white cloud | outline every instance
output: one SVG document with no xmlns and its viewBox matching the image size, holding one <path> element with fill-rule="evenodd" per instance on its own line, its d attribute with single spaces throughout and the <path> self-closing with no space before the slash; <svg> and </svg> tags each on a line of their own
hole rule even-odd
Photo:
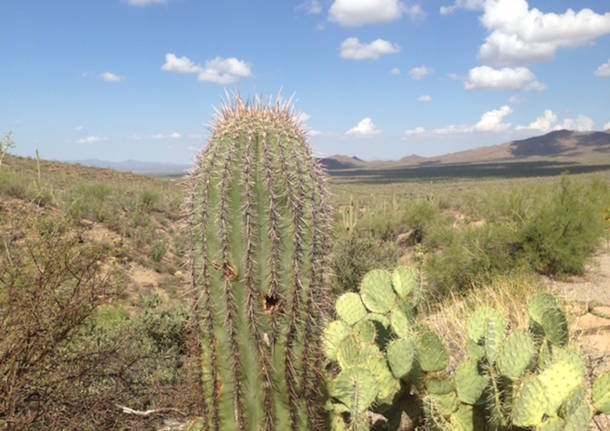
<svg viewBox="0 0 610 431">
<path fill-rule="evenodd" d="M 331 6 L 329 12 L 329 20 L 345 27 L 357 27 L 368 24 L 374 24 L 390 22 L 398 19 L 405 15 L 413 19 L 422 18 L 423 12 L 419 5 L 408 6 L 398 0 L 335 0 Z"/>
<path fill-rule="evenodd" d="M 165 62 L 161 68 L 163 71 L 170 72 L 186 74 L 193 73 L 199 73 L 203 70 L 201 66 L 193 63 L 189 58 L 185 56 L 181 57 L 177 57 L 174 53 L 167 53 L 165 56 Z"/>
<path fill-rule="evenodd" d="M 575 118 L 568 118 L 564 119 L 562 123 L 555 126 L 555 130 L 559 130 L 563 129 L 579 131 L 590 131 L 594 129 L 595 122 L 591 118 L 584 115 L 579 115 Z"/>
<path fill-rule="evenodd" d="M 303 11 L 308 14 L 312 15 L 316 15 L 321 13 L 323 8 L 319 0 L 308 0 L 301 3 L 295 7 L 295 10 L 299 11 Z"/>
<path fill-rule="evenodd" d="M 100 77 L 103 81 L 108 82 L 114 82 L 112 83 L 120 82 L 124 78 L 111 72 L 105 72 L 101 74 L 100 73 Z"/>
<path fill-rule="evenodd" d="M 247 63 L 234 57 L 226 58 L 217 57 L 213 59 L 205 62 L 205 67 L 198 75 L 198 80 L 202 82 L 209 82 L 224 85 L 232 84 L 238 81 L 242 78 L 252 77 L 251 67 Z"/>
<path fill-rule="evenodd" d="M 610 122 L 606 123 L 603 127 L 603 130 L 610 130 Z"/>
<path fill-rule="evenodd" d="M 601 77 L 610 77 L 610 60 L 607 60 L 609 61 L 601 65 L 596 69 L 595 74 L 596 76 Z"/>
<path fill-rule="evenodd" d="M 165 62 L 161 67 L 162 71 L 184 74 L 197 74 L 199 82 L 210 82 L 223 85 L 233 84 L 242 78 L 246 78 L 252 76 L 252 72 L 250 66 L 245 62 L 234 57 L 228 58 L 217 57 L 211 60 L 207 60 L 204 67 L 194 63 L 187 56 L 179 57 L 172 53 L 167 53 L 165 57 Z"/>
<path fill-rule="evenodd" d="M 108 141 L 108 138 L 104 137 L 92 136 L 87 136 L 87 137 L 76 140 L 75 143 L 80 144 L 93 144 Z"/>
<path fill-rule="evenodd" d="M 405 137 L 406 136 L 421 135 L 425 133 L 426 132 L 425 128 L 421 127 L 417 127 L 413 129 L 409 129 L 404 132 Z"/>
<path fill-rule="evenodd" d="M 505 117 L 512 113 L 512 107 L 505 105 L 497 109 L 489 111 L 483 114 L 478 122 L 474 125 L 452 125 L 442 128 L 433 129 L 430 134 L 437 135 L 441 135 L 460 134 L 478 132 L 502 132 L 508 130 L 510 127 L 510 123 L 505 123 L 504 121 Z"/>
<path fill-rule="evenodd" d="M 84 130 L 84 126 L 80 125 L 78 126 L 77 126 L 73 129 L 76 131 L 82 131 Z"/>
<path fill-rule="evenodd" d="M 158 140 L 172 139 L 173 140 L 181 139 L 182 135 L 178 132 L 172 132 L 174 133 L 164 134 L 160 133 L 151 135 L 151 139 Z"/>
<path fill-rule="evenodd" d="M 522 67 L 511 68 L 507 67 L 497 69 L 487 66 L 481 66 L 470 69 L 468 78 L 463 85 L 466 90 L 529 90 L 542 91 L 546 89 L 545 85 L 536 80 L 535 76 L 528 68 Z"/>
<path fill-rule="evenodd" d="M 381 133 L 381 130 L 377 129 L 371 118 L 367 117 L 359 122 L 356 126 L 350 129 L 346 133 L 346 135 L 363 136 L 368 136 L 375 135 Z"/>
<path fill-rule="evenodd" d="M 424 103 L 433 101 L 432 100 L 432 97 L 429 95 L 420 95 L 417 100 L 420 102 L 424 102 Z"/>
<path fill-rule="evenodd" d="M 433 69 L 423 66 L 413 67 L 409 72 L 409 74 L 411 78 L 417 80 L 421 80 L 430 75 L 434 72 Z"/>
<path fill-rule="evenodd" d="M 561 130 L 563 129 L 579 131 L 589 131 L 593 130 L 595 123 L 590 117 L 583 115 L 579 115 L 575 118 L 566 118 L 559 122 L 558 116 L 549 109 L 546 109 L 543 115 L 538 117 L 527 126 L 517 126 L 515 130 L 528 130 L 546 132 L 553 130 Z"/>
<path fill-rule="evenodd" d="M 550 131 L 556 124 L 558 120 L 557 115 L 553 113 L 551 109 L 545 109 L 543 116 L 538 117 L 532 122 L 526 126 L 517 126 L 515 130 L 534 130 L 543 132 Z"/>
<path fill-rule="evenodd" d="M 400 75 L 401 72 L 399 68 L 395 67 L 391 69 L 390 72 L 391 75 L 396 76 Z"/>
<path fill-rule="evenodd" d="M 486 0 L 481 22 L 489 33 L 484 43 L 479 49 L 479 58 L 484 62 L 499 65 L 519 65 L 552 59 L 559 48 L 581 46 L 587 44 L 602 36 L 610 33 L 610 12 L 598 14 L 590 9 L 583 9 L 577 12 L 569 8 L 563 14 L 545 13 L 535 8 L 530 9 L 526 0 Z"/>
<path fill-rule="evenodd" d="M 168 0 L 127 0 L 127 3 L 132 6 L 140 7 L 144 7 L 153 5 L 162 4 L 166 4 Z"/>
<path fill-rule="evenodd" d="M 394 54 L 399 52 L 400 48 L 398 45 L 382 39 L 377 39 L 369 43 L 362 43 L 355 37 L 349 37 L 341 45 L 340 57 L 344 59 L 357 60 L 376 60 L 383 55 Z"/>
<path fill-rule="evenodd" d="M 458 9 L 463 9 L 472 11 L 475 10 L 482 10 L 485 4 L 485 0 L 456 0 L 452 5 L 448 6 L 441 6 L 440 11 L 441 15 L 448 15 L 452 13 Z"/>
<path fill-rule="evenodd" d="M 512 109 L 509 105 L 505 105 L 501 107 L 501 108 L 487 112 L 482 116 L 480 120 L 474 127 L 475 131 L 488 132 L 498 132 L 507 130 L 510 126 L 510 123 L 503 123 L 505 117 L 512 113 Z"/>
<path fill-rule="evenodd" d="M 473 126 L 463 125 L 450 125 L 443 128 L 437 128 L 432 130 L 431 133 L 434 135 L 444 135 L 455 134 L 470 133 L 474 131 Z"/>
<path fill-rule="evenodd" d="M 312 137 L 318 136 L 322 135 L 322 132 L 317 130 L 312 130 L 314 129 L 307 131 L 307 134 Z"/>
</svg>

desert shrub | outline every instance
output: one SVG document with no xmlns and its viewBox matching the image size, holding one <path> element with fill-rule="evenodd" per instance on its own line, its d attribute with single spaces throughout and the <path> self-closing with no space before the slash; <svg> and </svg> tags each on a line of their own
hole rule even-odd
<svg viewBox="0 0 610 431">
<path fill-rule="evenodd" d="M 589 186 L 576 183 L 566 176 L 563 176 L 551 195 L 541 203 L 537 209 L 525 220 L 518 233 L 519 247 L 525 258 L 536 271 L 549 275 L 578 274 L 582 273 L 586 262 L 600 244 L 606 227 L 603 217 L 604 207 L 609 200 L 607 184 L 598 179 L 593 181 Z"/>
<path fill-rule="evenodd" d="M 522 264 L 514 252 L 517 246 L 514 232 L 506 225 L 486 225 L 482 227 L 468 227 L 445 237 L 447 241 L 440 251 L 430 254 L 424 265 L 427 281 L 440 293 L 448 293 L 454 289 L 463 290 L 484 285 L 490 282 L 495 275 L 508 273 L 519 270 Z"/>
<path fill-rule="evenodd" d="M 152 260 L 156 263 L 160 263 L 167 252 L 168 248 L 168 243 L 166 239 L 159 239 L 153 242 L 150 254 Z"/>
<path fill-rule="evenodd" d="M 413 229 L 412 239 L 414 243 L 419 243 L 423 241 L 424 237 L 429 230 L 438 223 L 438 221 L 440 214 L 440 208 L 438 202 L 428 199 L 420 199 L 409 205 L 405 208 L 404 222 L 409 229 Z"/>
<path fill-rule="evenodd" d="M 143 211 L 148 212 L 152 211 L 156 206 L 160 200 L 160 196 L 156 191 L 152 190 L 145 190 L 139 194 L 139 201 L 140 207 Z"/>
<path fill-rule="evenodd" d="M 83 183 L 77 185 L 69 191 L 67 214 L 75 221 L 79 221 L 85 218 L 94 221 L 104 222 L 112 217 L 113 208 L 111 208 L 112 200 L 110 199 L 112 192 L 111 188 L 101 183 Z"/>
<path fill-rule="evenodd" d="M 186 382 L 181 373 L 185 354 L 186 313 L 183 308 L 161 303 L 158 299 L 152 299 L 143 304 L 121 305 L 117 302 L 123 282 L 106 263 L 110 249 L 97 243 L 82 244 L 72 225 L 41 215 L 32 220 L 22 216 L 4 216 L 0 213 L 0 324 L 0 410 L 0 429 L 126 429 L 150 428 L 146 420 L 123 414 L 116 404 L 142 409 L 168 405 L 175 407 L 188 406 L 190 394 L 179 387 Z"/>
<path fill-rule="evenodd" d="M 496 198 L 496 208 L 488 201 L 480 207 L 488 218 L 482 226 L 471 226 L 448 230 L 437 224 L 432 226 L 424 242 L 428 253 L 424 266 L 427 280 L 433 288 L 442 293 L 447 293 L 455 289 L 462 290 L 487 285 L 494 277 L 522 271 L 537 272 L 552 276 L 582 273 L 586 263 L 599 246 L 607 226 L 603 216 L 604 208 L 610 198 L 607 183 L 598 178 L 589 183 L 577 182 L 564 175 L 559 182 L 551 187 L 530 190 L 514 190 L 507 194 Z"/>
<path fill-rule="evenodd" d="M 49 206 L 53 201 L 50 191 L 46 188 L 40 188 L 36 186 L 35 182 L 24 181 L 24 177 L 6 169 L 0 171 L 0 195 L 2 195 L 34 203 L 39 206 Z"/>
<path fill-rule="evenodd" d="M 371 269 L 376 267 L 389 268 L 395 265 L 400 255 L 401 251 L 394 241 L 385 241 L 376 238 L 370 233 L 358 228 L 353 234 L 347 235 L 337 240 L 335 244 L 331 262 L 331 267 L 334 274 L 333 281 L 333 290 L 336 292 L 342 292 L 347 291 L 358 285 L 363 275 Z"/>
</svg>

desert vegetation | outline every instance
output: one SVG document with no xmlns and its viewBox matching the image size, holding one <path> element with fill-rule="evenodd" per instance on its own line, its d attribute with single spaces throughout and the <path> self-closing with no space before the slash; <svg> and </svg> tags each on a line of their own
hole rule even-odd
<svg viewBox="0 0 610 431">
<path fill-rule="evenodd" d="M 13 156 L 2 146 L 0 177 L 0 429 L 189 429 L 193 430 L 262 429 L 408 430 L 413 429 L 583 429 L 607 426 L 610 351 L 583 344 L 576 320 L 581 315 L 607 316 L 607 298 L 586 298 L 577 303 L 550 293 L 553 284 L 588 274 L 596 254 L 607 253 L 610 239 L 610 189 L 608 172 L 507 178 L 480 175 L 421 179 L 376 173 L 375 183 L 345 174 L 328 178 L 319 168 L 287 106 L 235 103 L 227 106 L 192 175 L 186 179 L 153 178 Z"/>
</svg>

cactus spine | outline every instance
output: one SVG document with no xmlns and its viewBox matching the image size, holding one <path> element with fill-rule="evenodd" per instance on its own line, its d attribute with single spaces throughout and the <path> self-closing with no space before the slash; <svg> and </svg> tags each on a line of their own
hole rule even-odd
<svg viewBox="0 0 610 431">
<path fill-rule="evenodd" d="M 195 374 L 204 387 L 198 403 L 203 430 L 281 430 L 321 429 L 325 427 L 324 402 L 319 383 L 322 377 L 321 325 L 327 313 L 328 289 L 324 271 L 328 249 L 330 218 L 324 174 L 312 155 L 289 102 L 263 104 L 259 98 L 250 104 L 237 96 L 226 103 L 216 119 L 213 133 L 207 146 L 200 155 L 188 180 L 189 193 L 187 226 L 192 302 L 192 354 L 201 356 L 201 365 Z"/>
</svg>

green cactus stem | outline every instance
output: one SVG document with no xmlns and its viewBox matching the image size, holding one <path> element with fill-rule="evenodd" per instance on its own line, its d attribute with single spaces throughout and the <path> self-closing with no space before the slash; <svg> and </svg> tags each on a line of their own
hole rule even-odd
<svg viewBox="0 0 610 431">
<path fill-rule="evenodd" d="M 322 326 L 330 307 L 325 272 L 329 247 L 330 212 L 324 174 L 312 155 L 303 132 L 289 102 L 264 103 L 259 99 L 246 103 L 239 96 L 229 99 L 216 119 L 212 135 L 206 148 L 202 151 L 188 180 L 188 259 L 192 305 L 192 354 L 201 357 L 201 371 L 196 374 L 203 386 L 200 404 L 203 430 L 280 430 L 323 429 L 326 425 L 323 394 L 319 382 L 323 377 Z"/>
</svg>

